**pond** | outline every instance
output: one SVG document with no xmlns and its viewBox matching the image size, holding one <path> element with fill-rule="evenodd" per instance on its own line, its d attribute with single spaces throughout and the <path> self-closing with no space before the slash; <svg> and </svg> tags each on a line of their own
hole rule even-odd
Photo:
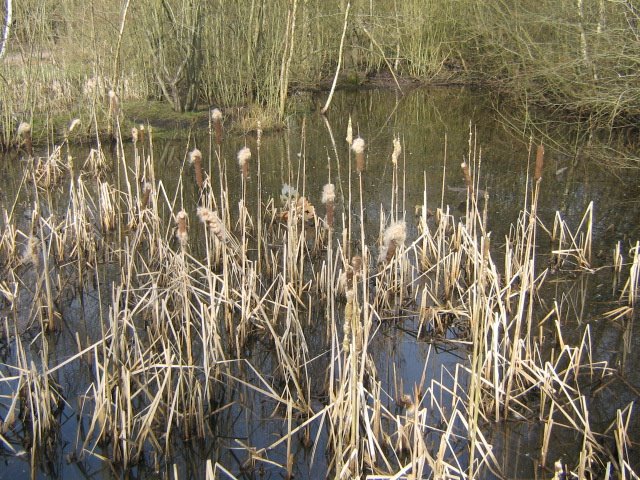
<svg viewBox="0 0 640 480">
<path fill-rule="evenodd" d="M 552 130 L 543 140 L 514 132 L 492 96 L 470 88 L 418 88 L 401 95 L 389 90 L 338 91 L 325 118 L 312 109 L 318 98 L 300 98 L 301 110 L 288 117 L 285 132 L 225 134 L 220 143 L 207 121 L 161 140 L 138 129 L 135 143 L 128 132 L 134 124 L 120 125 L 124 140 L 111 146 L 61 144 L 40 150 L 35 159 L 4 159 L 0 184 L 2 241 L 0 245 L 0 453 L 5 464 L 1 477 L 76 478 L 93 477 L 188 478 L 408 478 L 412 477 L 552 478 L 555 466 L 593 478 L 638 470 L 640 422 L 632 404 L 640 392 L 637 292 L 640 273 L 638 207 L 640 176 L 635 170 L 613 170 L 591 157 L 569 128 Z M 363 155 L 345 141 L 350 124 L 353 137 L 365 140 Z M 224 112 L 225 128 L 238 116 L 237 112 Z M 251 158 L 236 156 L 246 146 Z M 194 170 L 203 169 L 202 186 Z"/>
</svg>

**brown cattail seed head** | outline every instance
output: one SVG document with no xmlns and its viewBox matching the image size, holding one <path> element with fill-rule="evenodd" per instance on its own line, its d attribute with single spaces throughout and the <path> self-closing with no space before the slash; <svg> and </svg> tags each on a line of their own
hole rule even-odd
<svg viewBox="0 0 640 480">
<path fill-rule="evenodd" d="M 190 153 L 190 161 L 194 166 L 196 181 L 198 188 L 202 189 L 204 180 L 203 176 L 202 165 L 202 155 L 199 149 L 195 148 Z"/>
<path fill-rule="evenodd" d="M 544 156 L 545 150 L 543 144 L 539 144 L 537 148 L 536 157 L 535 167 L 534 180 L 536 182 L 542 178 L 542 174 L 544 163 Z"/>
<path fill-rule="evenodd" d="M 176 236 L 179 242 L 181 247 L 186 247 L 188 240 L 188 227 L 187 225 L 188 217 L 185 211 L 181 210 L 176 216 L 177 229 Z"/>
<path fill-rule="evenodd" d="M 333 227 L 334 217 L 335 188 L 334 184 L 329 183 L 324 185 L 322 195 L 322 203 L 326 205 L 326 220 L 329 227 Z"/>
<path fill-rule="evenodd" d="M 388 263 L 393 257 L 398 247 L 404 244 L 406 237 L 406 223 L 403 221 L 398 221 L 389 226 L 384 232 L 382 245 L 378 257 L 378 263 Z"/>
<path fill-rule="evenodd" d="M 322 193 L 322 202 L 323 204 L 332 203 L 335 201 L 335 185 L 330 183 L 324 185 Z"/>
<path fill-rule="evenodd" d="M 470 193 L 473 194 L 473 184 L 472 179 L 470 173 L 469 167 L 467 163 L 463 161 L 461 165 L 461 167 L 463 174 L 465 182 Z"/>
<path fill-rule="evenodd" d="M 244 147 L 240 149 L 237 155 L 238 162 L 242 170 L 243 177 L 246 179 L 248 178 L 248 162 L 251 157 L 251 152 L 248 147 Z"/>
<path fill-rule="evenodd" d="M 358 173 L 363 173 L 365 166 L 365 156 L 364 158 L 365 143 L 364 139 L 359 137 L 354 139 L 351 145 L 351 149 L 355 152 L 356 156 L 356 168 Z"/>
</svg>

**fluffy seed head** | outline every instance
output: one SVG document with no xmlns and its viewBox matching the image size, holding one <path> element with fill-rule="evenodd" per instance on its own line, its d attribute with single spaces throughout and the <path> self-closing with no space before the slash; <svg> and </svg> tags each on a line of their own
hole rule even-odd
<svg viewBox="0 0 640 480">
<path fill-rule="evenodd" d="M 397 245 L 401 245 L 405 242 L 406 238 L 406 223 L 403 221 L 397 221 L 390 225 L 385 231 L 383 237 L 383 242 L 386 246 L 393 242 Z"/>
<path fill-rule="evenodd" d="M 137 143 L 138 141 L 139 132 L 137 128 L 135 127 L 134 126 L 131 130 L 132 139 L 133 143 Z"/>
<path fill-rule="evenodd" d="M 179 242 L 182 247 L 186 246 L 188 241 L 187 220 L 188 218 L 186 212 L 182 209 L 176 216 L 177 229 L 176 236 Z"/>
<path fill-rule="evenodd" d="M 247 147 L 242 147 L 244 148 L 240 149 L 237 155 L 238 162 L 240 166 L 244 166 L 248 161 L 251 157 L 251 152 L 249 148 Z"/>
<path fill-rule="evenodd" d="M 223 115 L 221 110 L 217 108 L 213 108 L 215 109 L 211 110 L 211 118 L 214 122 L 218 122 L 222 121 Z"/>
<path fill-rule="evenodd" d="M 351 146 L 352 150 L 357 154 L 361 154 L 364 152 L 365 146 L 365 141 L 361 137 L 357 137 L 357 138 L 353 140 L 353 142 Z"/>
<path fill-rule="evenodd" d="M 347 143 L 351 146 L 353 141 L 353 136 L 352 123 L 351 116 L 349 116 L 347 131 L 346 139 Z"/>
<path fill-rule="evenodd" d="M 29 123 L 25 122 L 21 122 L 19 125 L 17 132 L 17 136 L 21 136 L 31 132 L 31 126 Z"/>
<path fill-rule="evenodd" d="M 335 201 L 335 188 L 334 184 L 329 183 L 324 185 L 322 193 L 322 202 L 323 204 L 332 203 Z"/>
<path fill-rule="evenodd" d="M 201 161 L 202 157 L 201 151 L 199 149 L 195 148 L 190 152 L 189 157 L 190 164 L 191 163 L 196 163 L 200 161 Z"/>
</svg>

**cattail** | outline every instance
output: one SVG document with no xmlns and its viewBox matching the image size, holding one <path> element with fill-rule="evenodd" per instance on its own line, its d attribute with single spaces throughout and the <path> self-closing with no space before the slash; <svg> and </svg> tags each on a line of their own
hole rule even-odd
<svg viewBox="0 0 640 480">
<path fill-rule="evenodd" d="M 542 177 L 542 173 L 544 162 L 544 155 L 545 151 L 542 143 L 537 147 L 535 167 L 534 180 L 537 183 Z"/>
<path fill-rule="evenodd" d="M 137 128 L 135 127 L 134 126 L 131 130 L 132 141 L 135 147 L 136 143 L 137 144 L 139 136 L 139 132 Z"/>
<path fill-rule="evenodd" d="M 324 185 L 322 195 L 322 203 L 326 205 L 326 218 L 327 224 L 330 228 L 333 226 L 334 216 L 335 187 L 334 184 L 329 183 Z"/>
<path fill-rule="evenodd" d="M 465 182 L 467 186 L 469 193 L 473 194 L 473 184 L 468 164 L 464 161 L 463 161 L 461 165 L 462 170 Z"/>
<path fill-rule="evenodd" d="M 214 108 L 211 112 L 211 119 L 214 126 L 215 132 L 215 141 L 218 146 L 220 146 L 223 138 L 223 134 L 222 121 L 223 115 L 220 109 Z"/>
<path fill-rule="evenodd" d="M 114 91 L 113 90 L 109 90 L 108 94 L 109 100 L 109 114 L 113 116 L 117 116 L 119 113 L 119 101 L 118 97 Z"/>
<path fill-rule="evenodd" d="M 203 179 L 202 160 L 202 155 L 199 149 L 195 148 L 190 152 L 190 161 L 194 166 L 196 182 L 199 189 L 202 189 L 204 181 Z"/>
<path fill-rule="evenodd" d="M 33 150 L 31 129 L 31 125 L 26 122 L 20 122 L 17 132 L 17 136 L 22 137 L 24 141 L 26 151 L 29 157 L 33 157 Z"/>
<path fill-rule="evenodd" d="M 240 251 L 240 246 L 238 242 L 226 229 L 216 211 L 203 207 L 198 207 L 197 214 L 200 219 L 222 243 L 229 245 L 236 252 Z"/>
<path fill-rule="evenodd" d="M 245 180 L 249 178 L 248 162 L 251 157 L 251 152 L 248 147 L 244 147 L 238 151 L 237 157 L 239 165 L 241 168 L 243 177 Z"/>
<path fill-rule="evenodd" d="M 392 161 L 393 165 L 397 165 L 397 162 L 400 155 L 402 151 L 402 148 L 399 139 L 395 138 L 393 140 L 393 144 Z"/>
<path fill-rule="evenodd" d="M 378 263 L 388 263 L 394 256 L 398 247 L 404 244 L 406 237 L 406 223 L 403 221 L 399 221 L 390 225 L 385 231 L 383 235 L 383 241 L 378 258 Z"/>
<path fill-rule="evenodd" d="M 151 184 L 149 182 L 145 182 L 143 186 L 142 193 L 141 209 L 143 210 L 147 208 L 152 188 Z"/>
<path fill-rule="evenodd" d="M 357 137 L 359 138 L 354 139 L 351 145 L 351 149 L 355 152 L 356 156 L 356 168 L 358 173 L 363 173 L 365 166 L 365 155 L 364 157 L 365 141 L 361 137 Z"/>
<path fill-rule="evenodd" d="M 176 216 L 177 229 L 176 236 L 182 248 L 186 247 L 188 240 L 188 227 L 187 225 L 188 217 L 185 211 L 181 210 Z"/>
<path fill-rule="evenodd" d="M 353 142 L 353 136 L 352 123 L 351 116 L 349 116 L 347 131 L 346 140 L 349 146 L 351 147 Z"/>
</svg>

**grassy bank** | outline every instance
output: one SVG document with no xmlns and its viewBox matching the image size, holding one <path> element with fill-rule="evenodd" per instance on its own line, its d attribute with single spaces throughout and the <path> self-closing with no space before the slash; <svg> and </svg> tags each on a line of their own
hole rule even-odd
<svg viewBox="0 0 640 480">
<path fill-rule="evenodd" d="M 586 1 L 556 2 L 547 0 L 518 2 L 417 0 L 399 2 L 288 0 L 243 0 L 235 2 L 192 0 L 137 1 L 107 0 L 95 6 L 77 0 L 62 2 L 27 0 L 14 5 L 6 53 L 0 65 L 1 141 L 5 148 L 13 143 L 18 122 L 46 122 L 48 112 L 65 112 L 69 118 L 80 115 L 103 117 L 108 115 L 107 91 L 113 90 L 122 101 L 155 99 L 165 101 L 177 112 L 208 106 L 259 105 L 264 118 L 278 123 L 287 112 L 287 101 L 293 89 L 328 86 L 338 67 L 344 80 L 358 85 L 370 74 L 382 71 L 421 80 L 485 82 L 523 106 L 537 105 L 560 111 L 566 121 L 588 121 L 594 127 L 634 128 L 638 115 L 640 40 L 637 24 L 640 15 L 631 2 Z"/>
</svg>

